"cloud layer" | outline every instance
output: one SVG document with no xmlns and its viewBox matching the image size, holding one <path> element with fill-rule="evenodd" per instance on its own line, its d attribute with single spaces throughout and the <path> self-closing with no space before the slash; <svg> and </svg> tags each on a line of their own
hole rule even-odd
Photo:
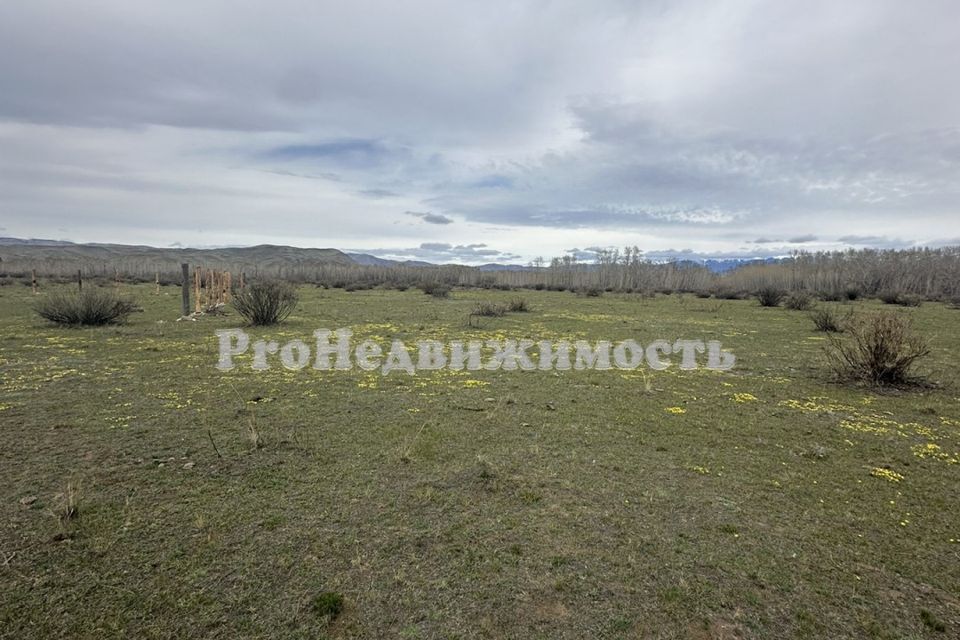
<svg viewBox="0 0 960 640">
<path fill-rule="evenodd" d="M 675 2 L 331 3 L 281 0 L 253 7 L 221 2 L 152 4 L 102 0 L 70 13 L 51 0 L 0 4 L 0 217 L 8 235 L 141 243 L 230 244 L 277 242 L 301 245 L 379 248 L 398 256 L 482 262 L 560 254 L 572 247 L 637 245 L 652 254 L 685 249 L 701 255 L 774 255 L 795 249 L 938 244 L 960 236 L 960 85 L 951 80 L 960 66 L 960 7 L 952 1 Z"/>
</svg>

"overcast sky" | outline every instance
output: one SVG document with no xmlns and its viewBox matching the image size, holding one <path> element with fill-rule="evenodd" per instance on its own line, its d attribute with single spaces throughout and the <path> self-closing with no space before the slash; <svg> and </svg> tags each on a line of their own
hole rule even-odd
<svg viewBox="0 0 960 640">
<path fill-rule="evenodd" d="M 471 2 L 271 2 L 90 0 L 81 4 L 31 0 L 0 2 L 0 236 L 187 246 L 285 244 L 369 251 L 379 256 L 464 262 L 520 262 L 596 247 L 636 245 L 651 255 L 688 251 L 700 255 L 778 255 L 794 249 L 960 244 L 960 4 L 954 0 L 709 1 Z"/>
</svg>

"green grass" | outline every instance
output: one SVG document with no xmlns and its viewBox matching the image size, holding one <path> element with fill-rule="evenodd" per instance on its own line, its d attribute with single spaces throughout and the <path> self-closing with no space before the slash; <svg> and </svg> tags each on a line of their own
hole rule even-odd
<svg viewBox="0 0 960 640">
<path fill-rule="evenodd" d="M 533 311 L 467 322 L 478 300 L 507 303 L 511 292 L 454 291 L 449 299 L 435 299 L 416 290 L 340 292 L 303 287 L 297 311 L 280 327 L 249 329 L 252 336 L 309 340 L 313 329 L 352 326 L 358 339 L 507 337 L 611 339 L 718 338 L 739 357 L 733 372 L 425 372 L 417 375 L 248 369 L 218 373 L 215 329 L 239 326 L 236 314 L 178 323 L 178 288 L 125 287 L 145 309 L 124 326 L 89 329 L 55 328 L 31 314 L 29 288 L 0 287 L 0 593 L 0 636 L 21 638 L 110 637 L 712 638 L 899 638 L 954 637 L 960 632 L 960 465 L 949 462 L 960 454 L 960 312 L 932 302 L 907 311 L 934 348 L 924 370 L 939 387 L 885 393 L 831 383 L 823 359 L 824 336 L 815 332 L 807 314 L 745 302 L 606 294 L 596 298 L 549 292 L 523 292 Z M 338 616 L 318 615 L 318 594 L 339 593 Z M 69 483 L 77 515 L 60 518 Z M 857 302 L 842 308 L 880 308 L 879 302 Z"/>
</svg>

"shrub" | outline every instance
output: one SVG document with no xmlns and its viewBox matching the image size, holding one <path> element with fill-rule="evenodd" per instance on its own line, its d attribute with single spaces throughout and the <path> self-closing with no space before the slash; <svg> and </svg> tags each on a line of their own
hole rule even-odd
<svg viewBox="0 0 960 640">
<path fill-rule="evenodd" d="M 903 294 L 898 297 L 897 304 L 901 306 L 910 307 L 919 307 L 924 300 L 922 296 L 914 294 Z"/>
<path fill-rule="evenodd" d="M 810 293 L 806 291 L 796 291 L 786 297 L 785 305 L 788 309 L 801 311 L 805 311 L 811 309 L 813 305 L 813 299 Z"/>
<path fill-rule="evenodd" d="M 904 293 L 888 290 L 877 295 L 886 304 L 894 304 L 907 307 L 919 307 L 923 301 L 923 296 L 908 293 Z"/>
<path fill-rule="evenodd" d="M 487 317 L 502 317 L 508 309 L 502 305 L 486 301 L 481 301 L 476 304 L 471 315 Z"/>
<path fill-rule="evenodd" d="M 838 314 L 831 309 L 821 308 L 813 311 L 810 315 L 817 331 L 834 333 L 843 331 L 842 322 Z"/>
<path fill-rule="evenodd" d="M 891 290 L 885 290 L 878 293 L 878 298 L 886 304 L 898 304 L 898 302 L 900 295 L 898 292 Z"/>
<path fill-rule="evenodd" d="M 786 294 L 784 291 L 778 288 L 770 286 L 765 286 L 758 290 L 756 294 L 761 306 L 766 307 L 774 307 L 778 306 Z"/>
<path fill-rule="evenodd" d="M 695 292 L 695 296 L 698 298 L 703 299 L 707 299 L 711 297 L 711 293 L 708 291 L 704 290 L 700 290 Z"/>
<path fill-rule="evenodd" d="M 46 296 L 35 305 L 34 309 L 42 317 L 52 322 L 64 325 L 85 325 L 94 326 L 123 323 L 131 313 L 139 309 L 132 300 L 120 297 L 113 289 L 95 288 L 87 288 L 82 291 L 56 291 Z"/>
<path fill-rule="evenodd" d="M 863 381 L 881 385 L 909 383 L 914 379 L 910 373 L 916 361 L 928 355 L 930 351 L 926 341 L 912 330 L 909 319 L 897 313 L 881 312 L 849 321 L 847 328 L 848 337 L 845 341 L 831 337 L 832 349 L 827 352 L 834 370 L 841 378 Z"/>
<path fill-rule="evenodd" d="M 577 294 L 589 297 L 599 297 L 603 294 L 603 290 L 601 288 L 594 286 L 589 286 L 585 287 L 582 287 L 577 290 Z"/>
<path fill-rule="evenodd" d="M 718 299 L 733 300 L 741 300 L 745 298 L 745 294 L 739 291 L 725 287 L 716 288 L 715 295 Z"/>
<path fill-rule="evenodd" d="M 506 304 L 507 311 L 512 312 L 527 312 L 531 310 L 526 300 L 522 298 L 513 298 Z"/>
<path fill-rule="evenodd" d="M 428 282 L 420 284 L 421 290 L 426 294 L 438 298 L 448 298 L 451 288 L 446 284 L 438 282 Z"/>
<path fill-rule="evenodd" d="M 280 281 L 263 281 L 249 284 L 242 290 L 236 293 L 232 301 L 232 305 L 243 318 L 251 325 L 270 325 L 278 323 L 285 319 L 295 309 L 298 299 L 295 288 L 290 284 Z"/>
<path fill-rule="evenodd" d="M 861 291 L 856 287 L 847 287 L 844 291 L 844 297 L 849 301 L 855 301 L 861 297 Z"/>
</svg>

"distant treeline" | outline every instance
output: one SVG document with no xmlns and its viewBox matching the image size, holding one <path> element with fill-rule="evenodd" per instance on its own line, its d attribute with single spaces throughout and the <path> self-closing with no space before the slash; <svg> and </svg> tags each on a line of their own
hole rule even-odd
<svg viewBox="0 0 960 640">
<path fill-rule="evenodd" d="M 877 250 L 870 249 L 811 253 L 800 252 L 776 262 L 749 264 L 719 275 L 692 261 L 657 263 L 648 261 L 637 248 L 601 252 L 595 262 L 581 262 L 569 255 L 548 261 L 539 260 L 523 270 L 482 271 L 468 266 L 365 266 L 344 261 L 326 262 L 315 258 L 299 260 L 296 248 L 283 248 L 283 259 L 227 261 L 195 251 L 191 265 L 245 274 L 246 281 L 269 278 L 354 290 L 378 287 L 402 288 L 441 283 L 449 286 L 647 293 L 686 292 L 724 297 L 741 297 L 769 287 L 787 291 L 805 290 L 828 299 L 854 299 L 861 296 L 880 296 L 890 292 L 920 296 L 926 299 L 960 299 L 960 247 L 933 249 Z M 162 285 L 180 283 L 180 263 L 175 260 L 150 261 L 141 256 L 113 257 L 109 260 L 88 260 L 77 256 L 59 258 L 48 254 L 33 259 L 20 256 L 0 261 L 0 283 L 29 278 L 35 269 L 37 277 L 62 281 L 75 279 L 79 270 L 85 279 L 121 279 L 128 282 L 153 282 L 158 276 Z"/>
</svg>

